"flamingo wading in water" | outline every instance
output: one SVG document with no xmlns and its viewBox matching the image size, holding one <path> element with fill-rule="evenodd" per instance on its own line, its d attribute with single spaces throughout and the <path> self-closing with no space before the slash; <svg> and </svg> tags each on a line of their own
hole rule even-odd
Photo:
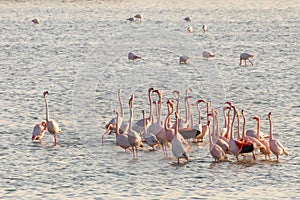
<svg viewBox="0 0 300 200">
<path fill-rule="evenodd" d="M 47 95 L 49 94 L 48 91 L 44 91 L 43 94 L 45 102 L 46 112 L 46 122 L 48 131 L 54 138 L 54 144 L 56 144 L 57 139 L 56 137 L 57 133 L 62 133 L 61 128 L 60 130 L 59 126 L 56 121 L 55 121 L 51 119 L 49 119 L 49 115 L 48 104 Z"/>
<path fill-rule="evenodd" d="M 242 65 L 242 63 L 243 59 L 246 67 L 246 61 L 248 60 L 251 64 L 252 65 L 253 65 L 252 61 L 249 59 L 255 56 L 253 54 L 245 53 L 241 53 L 240 56 L 240 64 L 238 65 Z"/>
<path fill-rule="evenodd" d="M 43 139 L 44 134 L 47 129 L 47 125 L 45 121 L 43 121 L 39 124 L 36 124 L 33 129 L 32 136 L 32 141 L 41 141 L 42 137 Z"/>
<path fill-rule="evenodd" d="M 272 129 L 272 123 L 271 116 L 271 112 L 269 112 L 268 116 L 270 127 L 270 134 L 269 143 L 271 152 L 275 155 L 276 155 L 277 161 L 279 161 L 279 155 L 282 155 L 283 153 L 287 155 L 289 154 L 285 147 L 282 144 L 278 139 L 274 139 Z"/>
</svg>

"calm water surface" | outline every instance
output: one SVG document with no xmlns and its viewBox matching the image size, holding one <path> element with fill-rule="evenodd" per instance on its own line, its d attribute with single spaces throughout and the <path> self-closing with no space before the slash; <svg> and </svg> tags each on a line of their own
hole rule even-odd
<svg viewBox="0 0 300 200">
<path fill-rule="evenodd" d="M 0 134 L 1 138 L 0 153 L 0 199 L 6 199 L 160 199 L 248 199 L 253 197 L 261 199 L 299 199 L 299 148 L 300 106 L 299 19 L 300 7 L 298 1 L 216 1 L 209 3 L 205 1 L 172 1 L 164 2 L 157 1 L 109 1 L 38 1 L 32 2 L 0 1 L 1 36 L 0 67 L 0 103 L 2 110 L 0 117 Z M 290 150 L 290 156 L 280 156 L 280 162 L 264 161 L 264 156 L 258 155 L 257 161 L 236 162 L 231 156 L 231 162 L 215 163 L 208 151 L 208 139 L 198 145 L 191 144 L 189 163 L 177 166 L 170 149 L 168 158 L 164 157 L 161 149 L 151 153 L 147 147 L 139 152 L 139 160 L 133 159 L 131 154 L 114 145 L 114 135 L 107 136 L 101 146 L 101 135 L 104 131 L 104 125 L 114 115 L 113 110 L 118 107 L 117 92 L 120 87 L 123 91 L 122 96 L 125 109 L 125 116 L 128 120 L 128 101 L 130 94 L 135 93 L 134 118 L 140 120 L 142 108 L 148 113 L 147 90 L 150 86 L 162 90 L 164 100 L 174 97 L 171 92 L 176 89 L 183 93 L 188 88 L 192 88 L 193 101 L 200 98 L 211 101 L 213 107 L 221 110 L 225 101 L 232 101 L 241 109 L 245 109 L 248 129 L 257 127 L 252 118 L 255 114 L 261 118 L 261 129 L 267 134 L 269 130 L 267 113 L 272 111 L 274 135 Z M 45 118 L 45 109 L 42 93 L 45 89 L 49 91 L 49 102 L 50 116 L 58 122 L 64 134 L 58 136 L 58 144 L 53 147 L 51 134 L 46 133 L 42 144 L 32 143 L 30 139 L 33 126 Z M 253 66 L 239 67 L 239 54 L 245 51 L 255 54 Z M 125 19 L 139 12 L 144 15 L 143 23 L 131 23 Z M 218 56 L 213 60 L 205 60 L 200 57 L 203 50 L 213 51 Z M 127 55 L 131 50 L 139 54 L 145 59 L 133 62 L 127 60 Z M 178 65 L 178 58 L 181 54 L 191 56 L 190 65 Z M 204 23 L 208 25 L 208 31 L 202 34 L 200 26 Z M 42 22 L 37 26 L 30 21 L 36 17 Z M 186 26 L 193 26 L 195 32 L 187 33 Z M 193 20 L 188 23 L 182 19 L 190 15 Z"/>
</svg>

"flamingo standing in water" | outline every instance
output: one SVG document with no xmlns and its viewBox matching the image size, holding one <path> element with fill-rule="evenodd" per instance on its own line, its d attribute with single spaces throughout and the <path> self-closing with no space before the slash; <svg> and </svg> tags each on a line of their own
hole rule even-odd
<svg viewBox="0 0 300 200">
<path fill-rule="evenodd" d="M 143 16 L 142 14 L 138 13 L 133 17 L 137 20 L 134 21 L 142 22 Z"/>
<path fill-rule="evenodd" d="M 215 143 L 214 144 L 212 138 L 213 136 L 211 135 L 215 135 L 215 131 L 218 131 L 217 125 L 218 121 L 216 120 L 218 120 L 217 116 L 216 116 L 214 111 L 212 112 L 213 118 L 213 133 L 211 133 L 210 129 L 208 134 L 209 140 L 209 149 L 210 153 L 215 160 L 216 161 L 221 161 L 226 160 L 228 159 L 225 152 L 222 147 Z M 208 126 L 210 123 L 210 121 L 208 121 Z"/>
<path fill-rule="evenodd" d="M 252 66 L 253 64 L 250 59 L 251 58 L 255 56 L 253 54 L 245 53 L 241 53 L 240 56 L 240 64 L 238 65 L 242 65 L 242 63 L 243 59 L 246 67 L 246 61 L 248 60 L 251 64 Z"/>
<path fill-rule="evenodd" d="M 35 18 L 31 20 L 34 24 L 40 24 L 40 23 L 39 19 Z"/>
<path fill-rule="evenodd" d="M 202 125 L 202 131 L 198 138 L 203 142 L 203 140 L 208 133 L 209 131 L 209 125 L 208 123 L 210 114 L 209 111 L 210 102 L 206 102 L 206 124 Z"/>
<path fill-rule="evenodd" d="M 269 142 L 264 140 L 265 139 L 261 139 L 259 135 L 260 129 L 260 118 L 256 116 L 254 116 L 253 119 L 256 120 L 257 124 L 257 133 L 256 138 L 267 148 L 260 148 L 260 152 L 265 155 L 265 158 L 266 160 L 268 155 L 269 159 L 270 159 L 271 150 L 270 149 Z"/>
<path fill-rule="evenodd" d="M 203 23 L 202 28 L 203 33 L 205 33 L 206 32 L 208 27 L 206 26 L 208 25 L 204 24 Z"/>
<path fill-rule="evenodd" d="M 47 129 L 50 134 L 54 137 L 54 144 L 56 144 L 57 140 L 56 136 L 58 133 L 62 133 L 61 128 L 60 130 L 59 126 L 56 121 L 55 121 L 51 119 L 49 119 L 49 115 L 48 104 L 47 95 L 49 94 L 48 91 L 44 91 L 43 94 L 45 103 L 46 111 L 46 119 Z"/>
<path fill-rule="evenodd" d="M 116 137 L 116 145 L 120 146 L 122 148 L 126 151 L 126 149 L 128 149 L 132 146 L 129 144 L 128 135 L 126 134 L 120 134 L 119 131 L 120 130 L 119 127 L 119 112 L 117 111 L 115 111 L 116 115 L 116 133 L 115 131 Z"/>
<path fill-rule="evenodd" d="M 124 114 L 122 101 L 121 96 L 121 89 L 119 89 L 118 92 L 118 99 L 120 107 L 120 111 L 118 123 L 119 123 L 118 126 L 120 130 L 118 131 L 121 133 L 125 132 L 128 127 L 128 123 L 127 122 L 123 122 Z M 104 136 L 109 132 L 116 131 L 116 117 L 113 117 L 105 126 L 105 131 L 102 136 L 102 143 L 103 145 Z"/>
<path fill-rule="evenodd" d="M 175 118 L 176 116 L 175 125 L 175 135 L 172 140 L 171 142 L 172 146 L 172 151 L 173 155 L 177 158 L 178 164 L 180 163 L 180 158 L 185 158 L 188 162 L 188 157 L 184 146 L 183 145 L 182 141 L 182 137 L 180 137 L 180 133 L 178 131 L 178 117 L 179 117 L 177 113 L 175 111 Z"/>
<path fill-rule="evenodd" d="M 44 134 L 47 129 L 47 125 L 45 121 L 43 121 L 39 124 L 36 124 L 33 129 L 32 134 L 32 141 L 41 141 L 42 137 L 43 139 Z"/>
<path fill-rule="evenodd" d="M 269 143 L 271 152 L 275 155 L 276 155 L 277 161 L 279 161 L 279 155 L 286 154 L 284 155 L 288 155 L 289 154 L 285 147 L 282 144 L 279 140 L 274 138 L 273 136 L 272 127 L 271 112 L 269 112 L 268 116 L 270 128 L 270 134 Z"/>
<path fill-rule="evenodd" d="M 179 57 L 179 63 L 182 64 L 188 64 L 189 63 L 189 59 L 191 58 L 187 57 L 189 56 L 183 55 Z"/>
<path fill-rule="evenodd" d="M 192 19 L 189 15 L 188 17 L 185 17 L 184 20 L 190 22 L 192 21 Z"/>
<path fill-rule="evenodd" d="M 128 55 L 128 59 L 130 60 L 134 60 L 133 61 L 138 59 L 142 59 L 142 57 L 141 56 L 136 54 L 132 52 L 131 51 Z"/>
<path fill-rule="evenodd" d="M 202 57 L 208 59 L 208 58 L 212 58 L 216 57 L 216 55 L 208 51 L 203 51 L 202 53 Z"/>
<path fill-rule="evenodd" d="M 140 136 L 136 131 L 132 130 L 133 112 L 133 105 L 134 95 L 131 95 L 131 97 L 129 101 L 130 115 L 129 123 L 128 134 L 128 140 L 130 145 L 131 145 L 133 153 L 133 157 L 139 158 L 138 157 L 138 147 L 142 147 L 143 146 L 141 137 Z"/>
<path fill-rule="evenodd" d="M 152 133 L 147 131 L 146 123 L 145 110 L 142 110 L 142 112 L 144 123 L 143 122 L 144 126 L 144 131 L 142 135 L 144 139 L 143 142 L 144 142 L 150 146 L 154 151 L 155 149 L 155 148 L 159 143 L 159 142 L 156 136 Z"/>
<path fill-rule="evenodd" d="M 187 29 L 187 30 L 189 33 L 193 32 L 193 27 L 192 26 L 188 26 Z"/>
</svg>

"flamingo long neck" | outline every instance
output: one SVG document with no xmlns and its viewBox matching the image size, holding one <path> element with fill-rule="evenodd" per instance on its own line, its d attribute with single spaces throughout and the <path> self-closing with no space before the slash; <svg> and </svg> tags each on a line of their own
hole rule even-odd
<svg viewBox="0 0 300 200">
<path fill-rule="evenodd" d="M 201 124 L 202 122 L 201 121 L 201 113 L 199 105 L 201 103 L 197 104 L 198 118 L 198 124 L 202 125 Z"/>
<path fill-rule="evenodd" d="M 227 124 L 226 113 L 225 114 L 226 108 L 224 106 L 223 110 L 224 122 L 224 128 L 227 128 Z"/>
<path fill-rule="evenodd" d="M 186 96 L 185 101 L 185 122 L 188 122 L 189 118 L 188 105 L 188 99 Z"/>
<path fill-rule="evenodd" d="M 234 127 L 235 117 L 236 117 L 234 113 L 234 115 L 231 123 L 231 129 L 230 138 L 233 139 L 233 134 L 234 130 L 233 125 Z"/>
<path fill-rule="evenodd" d="M 258 117 L 257 122 L 257 136 L 256 134 L 257 139 L 261 138 L 259 137 L 260 127 L 260 120 Z"/>
<path fill-rule="evenodd" d="M 120 133 L 119 132 L 119 124 L 118 126 L 119 120 L 119 114 L 117 110 L 116 113 L 116 139 L 117 137 Z"/>
<path fill-rule="evenodd" d="M 237 120 L 238 123 L 237 128 L 238 129 L 237 132 L 237 139 L 239 140 L 243 139 L 242 138 L 240 134 L 240 119 L 239 114 L 240 113 L 236 112 Z"/>
<path fill-rule="evenodd" d="M 179 117 L 177 113 L 175 113 L 176 118 L 175 116 L 176 120 L 175 121 L 175 135 L 177 135 L 178 131 L 178 117 Z"/>
<path fill-rule="evenodd" d="M 129 126 L 128 130 L 132 131 L 132 127 L 133 115 L 133 108 L 131 104 L 130 106 L 130 115 L 129 122 Z"/>
<path fill-rule="evenodd" d="M 120 117 L 124 118 L 122 117 L 124 117 L 124 113 L 123 108 L 121 97 L 121 89 L 119 89 L 118 96 L 120 108 Z"/>
<path fill-rule="evenodd" d="M 49 116 L 48 103 L 46 95 L 44 96 L 46 111 L 46 121 L 48 124 L 49 120 Z"/>
<path fill-rule="evenodd" d="M 212 134 L 210 130 L 209 129 L 209 133 L 210 133 L 213 140 L 215 139 L 215 135 L 216 131 L 215 133 L 217 122 L 216 116 L 217 118 L 215 111 L 214 113 L 214 109 L 213 111 L 212 109 L 213 121 Z"/>
<path fill-rule="evenodd" d="M 209 117 L 209 102 L 207 102 L 206 105 L 206 124 L 208 124 L 209 119 L 208 115 Z"/>
<path fill-rule="evenodd" d="M 171 104 L 170 106 L 168 102 L 168 106 L 167 104 L 168 108 L 169 111 L 170 109 L 170 111 L 167 116 L 165 121 L 164 126 L 165 130 L 170 130 L 172 129 L 167 126 L 168 122 L 169 123 L 171 115 L 172 115 L 174 111 L 172 107 L 171 108 Z"/>
<path fill-rule="evenodd" d="M 216 125 L 214 135 L 215 133 L 215 137 L 219 137 L 219 133 L 218 122 L 219 121 L 218 117 L 218 113 L 216 111 L 215 115 Z"/>
<path fill-rule="evenodd" d="M 143 119 L 144 125 L 144 135 L 147 131 L 146 122 L 145 112 L 146 111 L 142 110 Z"/>
<path fill-rule="evenodd" d="M 272 126 L 272 122 L 270 114 L 269 116 L 269 120 L 270 132 L 270 136 L 269 140 L 273 140 L 273 135 Z"/>
<path fill-rule="evenodd" d="M 149 116 L 150 124 L 153 124 L 154 122 L 154 118 L 153 107 L 152 94 L 152 90 L 150 90 L 148 94 L 148 96 L 150 104 L 150 112 Z"/>
<path fill-rule="evenodd" d="M 243 112 L 242 110 L 243 123 L 242 134 L 242 138 L 246 137 L 245 136 L 246 122 L 246 120 Z"/>
</svg>

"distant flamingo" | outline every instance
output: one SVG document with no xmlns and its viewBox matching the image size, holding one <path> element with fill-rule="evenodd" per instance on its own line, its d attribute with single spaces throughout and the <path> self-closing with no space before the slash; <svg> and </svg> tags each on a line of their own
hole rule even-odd
<svg viewBox="0 0 300 200">
<path fill-rule="evenodd" d="M 199 136 L 200 140 L 203 141 L 203 140 L 208 133 L 209 131 L 209 127 L 208 123 L 210 114 L 209 111 L 210 102 L 206 102 L 206 124 L 202 125 L 202 131 L 200 135 Z"/>
<path fill-rule="evenodd" d="M 172 151 L 173 155 L 177 158 L 178 164 L 180 163 L 180 158 L 185 158 L 188 162 L 188 158 L 185 147 L 183 146 L 182 139 L 179 135 L 180 133 L 178 131 L 178 117 L 179 117 L 177 113 L 175 111 L 175 118 L 176 116 L 175 125 L 176 123 L 175 130 L 175 135 L 172 140 L 171 142 L 172 146 Z"/>
<path fill-rule="evenodd" d="M 205 33 L 206 32 L 208 27 L 206 26 L 208 25 L 204 24 L 203 23 L 202 28 L 203 33 Z"/>
<path fill-rule="evenodd" d="M 184 20 L 190 22 L 192 21 L 192 19 L 189 15 L 188 17 L 185 17 Z"/>
<path fill-rule="evenodd" d="M 206 59 L 211 58 L 217 57 L 216 56 L 216 55 L 212 53 L 207 51 L 203 51 L 202 53 L 202 57 L 204 58 L 208 58 Z"/>
<path fill-rule="evenodd" d="M 188 64 L 189 63 L 189 59 L 191 58 L 187 57 L 189 56 L 183 55 L 179 57 L 179 63 L 182 64 Z"/>
<path fill-rule="evenodd" d="M 141 137 L 140 136 L 137 132 L 132 130 L 133 112 L 133 105 L 134 95 L 131 95 L 131 97 L 129 101 L 130 115 L 129 123 L 128 134 L 128 139 L 129 143 L 132 148 L 133 153 L 133 157 L 136 157 L 138 160 L 138 148 L 143 146 Z"/>
<path fill-rule="evenodd" d="M 39 124 L 36 124 L 33 129 L 32 134 L 32 141 L 41 141 L 42 137 L 43 139 L 44 134 L 47 129 L 47 125 L 45 121 L 43 121 Z"/>
<path fill-rule="evenodd" d="M 50 134 L 54 137 L 54 144 L 56 144 L 57 140 L 56 136 L 58 133 L 62 133 L 62 132 L 57 123 L 56 122 L 56 121 L 49 119 L 48 103 L 47 96 L 49 94 L 48 91 L 44 91 L 43 94 L 45 103 L 46 111 L 46 119 L 47 129 Z"/>
<path fill-rule="evenodd" d="M 238 65 L 242 65 L 242 61 L 243 59 L 246 67 L 246 61 L 248 60 L 251 64 L 252 66 L 253 64 L 249 58 L 255 57 L 254 56 L 254 55 L 247 53 L 241 53 L 240 56 L 240 64 Z"/>
<path fill-rule="evenodd" d="M 268 116 L 270 127 L 270 137 L 269 139 L 270 149 L 273 154 L 276 155 L 277 161 L 279 161 L 279 155 L 285 154 L 286 155 L 290 154 L 289 153 L 286 149 L 278 139 L 274 139 L 272 129 L 272 123 L 271 116 L 271 112 L 269 112 Z"/>
<path fill-rule="evenodd" d="M 142 14 L 138 13 L 133 17 L 137 20 L 137 21 L 142 22 L 143 16 Z"/>
<path fill-rule="evenodd" d="M 39 19 L 35 18 L 31 20 L 34 24 L 40 24 L 40 23 Z"/>
<path fill-rule="evenodd" d="M 193 32 L 193 27 L 192 26 L 188 26 L 187 29 L 187 30 L 189 33 Z"/>
<path fill-rule="evenodd" d="M 128 59 L 130 60 L 134 60 L 133 61 L 138 59 L 142 59 L 142 57 L 141 56 L 136 54 L 132 52 L 131 51 L 128 55 Z"/>
</svg>

